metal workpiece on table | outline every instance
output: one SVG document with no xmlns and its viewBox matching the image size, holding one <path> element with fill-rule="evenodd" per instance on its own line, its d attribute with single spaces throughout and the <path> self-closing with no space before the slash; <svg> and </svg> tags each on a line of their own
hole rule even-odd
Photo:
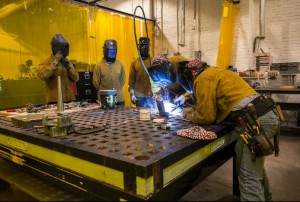
<svg viewBox="0 0 300 202">
<path fill-rule="evenodd" d="M 60 184 L 81 190 L 86 193 L 109 200 L 120 200 L 120 198 L 128 200 L 148 200 L 163 192 L 168 184 L 173 183 L 192 168 L 235 141 L 237 135 L 230 133 L 234 126 L 231 122 L 217 125 L 202 126 L 207 130 L 217 133 L 218 139 L 206 141 L 189 139 L 176 135 L 176 130 L 182 129 L 192 127 L 193 123 L 171 117 L 165 120 L 164 124 L 175 130 L 166 130 L 161 128 L 162 123 L 155 123 L 151 120 L 147 121 L 140 120 L 138 108 L 119 106 L 115 109 L 106 109 L 101 113 L 96 113 L 101 109 L 94 109 L 69 113 L 76 131 L 105 127 L 105 129 L 82 134 L 74 132 L 63 136 L 51 137 L 44 133 L 44 128 L 22 128 L 14 125 L 9 121 L 0 116 L 0 148 L 7 157 L 13 159 L 24 167 L 37 167 L 34 172 L 38 175 L 38 170 L 48 174 L 47 178 L 58 179 Z M 11 158 L 16 154 L 12 151 L 17 151 L 18 157 Z"/>
</svg>

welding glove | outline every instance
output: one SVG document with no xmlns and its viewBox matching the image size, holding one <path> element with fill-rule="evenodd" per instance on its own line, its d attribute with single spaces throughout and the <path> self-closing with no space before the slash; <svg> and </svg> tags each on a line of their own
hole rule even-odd
<svg viewBox="0 0 300 202">
<path fill-rule="evenodd" d="M 189 117 L 193 114 L 194 110 L 193 108 L 184 108 L 183 111 L 183 117 L 187 119 L 189 119 Z"/>
<path fill-rule="evenodd" d="M 59 51 L 55 54 L 53 63 L 55 66 L 56 67 L 57 67 L 59 62 L 60 62 L 63 57 L 62 53 L 60 52 L 62 51 Z"/>
<path fill-rule="evenodd" d="M 186 99 L 184 95 L 182 95 L 174 99 L 174 102 L 175 104 L 180 106 L 184 104 Z"/>
<path fill-rule="evenodd" d="M 70 68 L 70 61 L 66 58 L 63 57 L 61 60 L 64 67 L 68 68 L 66 69 L 69 70 Z"/>
<path fill-rule="evenodd" d="M 130 98 L 132 103 L 135 104 L 136 104 L 136 98 L 134 94 L 134 90 L 132 89 L 130 89 Z"/>
</svg>

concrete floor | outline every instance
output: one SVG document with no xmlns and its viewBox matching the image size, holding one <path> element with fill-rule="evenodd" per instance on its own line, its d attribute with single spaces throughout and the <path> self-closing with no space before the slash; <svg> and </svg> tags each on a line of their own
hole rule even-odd
<svg viewBox="0 0 300 202">
<path fill-rule="evenodd" d="M 282 130 L 280 141 L 280 153 L 279 157 L 269 156 L 266 159 L 266 168 L 270 182 L 271 187 L 273 191 L 273 197 L 274 201 L 300 201 L 300 130 Z M 195 187 L 178 201 L 237 201 L 235 197 L 230 196 L 232 193 L 232 159 L 231 159 L 222 166 L 206 179 Z M 12 186 L 6 189 L 0 187 L 0 201 L 31 201 L 36 200 L 14 187 Z"/>
</svg>

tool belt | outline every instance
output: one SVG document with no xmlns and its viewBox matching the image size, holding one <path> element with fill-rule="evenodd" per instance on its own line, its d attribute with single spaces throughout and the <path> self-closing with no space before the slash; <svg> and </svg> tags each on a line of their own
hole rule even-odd
<svg viewBox="0 0 300 202">
<path fill-rule="evenodd" d="M 243 132 L 240 136 L 248 146 L 251 152 L 252 160 L 255 161 L 256 157 L 265 156 L 272 154 L 275 149 L 275 156 L 279 156 L 278 138 L 278 134 L 268 137 L 260 125 L 258 118 L 262 116 L 268 112 L 272 110 L 277 110 L 279 115 L 282 111 L 278 111 L 278 108 L 275 102 L 270 96 L 265 95 L 261 95 L 255 99 L 247 104 L 247 106 L 240 110 L 231 112 L 230 117 L 231 119 L 236 121 L 238 125 L 240 125 L 243 130 Z M 269 141 L 274 137 L 274 145 Z"/>
</svg>

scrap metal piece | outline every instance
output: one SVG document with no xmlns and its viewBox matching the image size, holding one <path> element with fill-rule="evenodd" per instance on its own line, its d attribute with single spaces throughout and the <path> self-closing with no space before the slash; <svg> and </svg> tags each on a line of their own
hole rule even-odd
<svg viewBox="0 0 300 202">
<path fill-rule="evenodd" d="M 44 127 L 44 132 L 52 137 L 55 137 L 64 136 L 75 131 L 75 126 L 71 119 L 71 117 L 66 115 L 58 114 L 58 116 L 56 120 L 49 121 L 48 118 L 48 116 L 43 116 L 42 123 Z"/>
</svg>

